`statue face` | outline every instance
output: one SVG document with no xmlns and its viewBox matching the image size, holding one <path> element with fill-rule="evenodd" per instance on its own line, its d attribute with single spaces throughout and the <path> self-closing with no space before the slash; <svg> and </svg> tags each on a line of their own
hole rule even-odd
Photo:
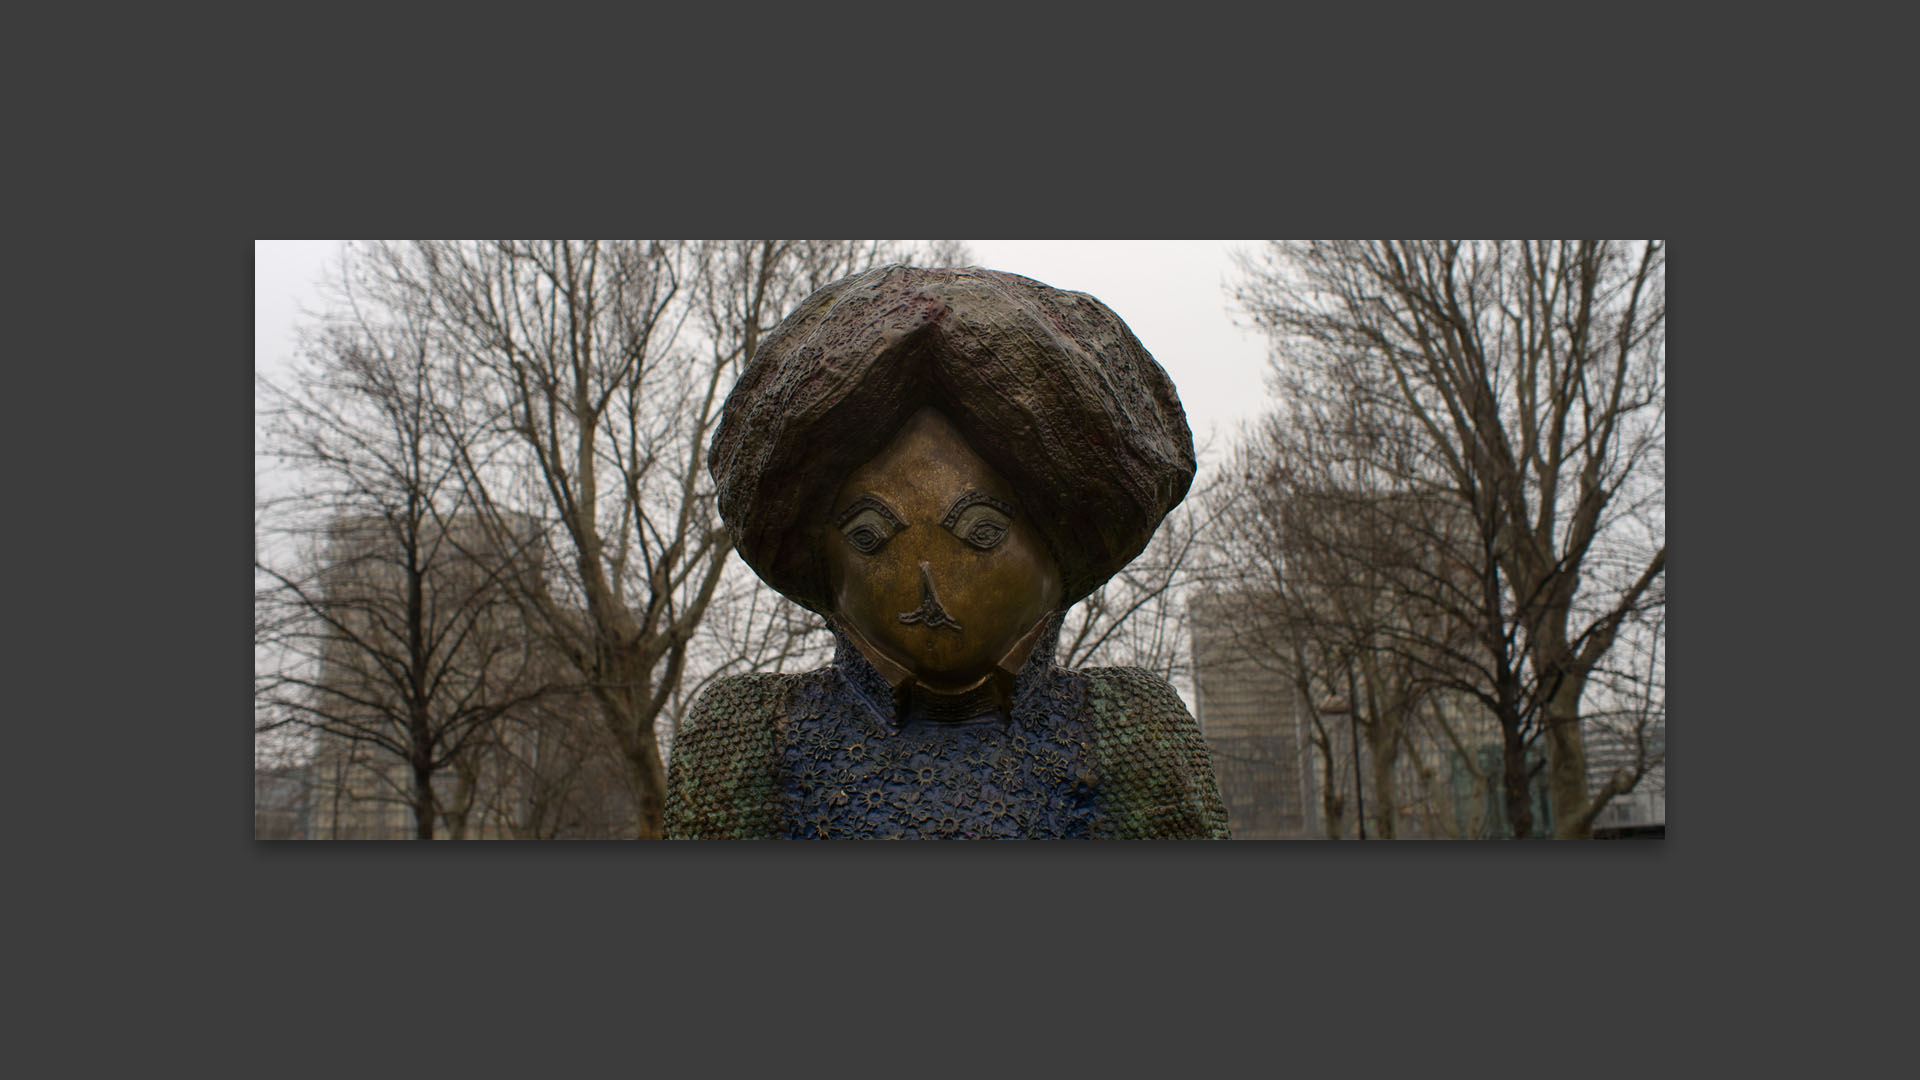
<svg viewBox="0 0 1920 1080">
<path fill-rule="evenodd" d="M 824 542 L 838 616 L 860 636 L 871 660 L 874 651 L 909 671 L 927 689 L 951 694 L 979 685 L 1044 616 L 1056 609 L 1062 594 L 1057 567 L 1037 533 L 1023 518 L 1013 490 L 966 442 L 943 415 L 929 406 L 913 415 L 890 444 L 851 475 L 836 497 Z"/>
</svg>

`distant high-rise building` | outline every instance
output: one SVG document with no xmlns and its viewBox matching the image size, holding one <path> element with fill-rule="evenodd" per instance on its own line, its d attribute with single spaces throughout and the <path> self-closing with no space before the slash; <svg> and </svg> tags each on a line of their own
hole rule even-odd
<svg viewBox="0 0 1920 1080">
<path fill-rule="evenodd" d="M 411 764 L 392 749 L 409 741 L 396 713 L 395 665 L 408 660 L 409 565 L 426 568 L 420 590 L 437 698 L 443 710 L 483 701 L 515 702 L 502 713 L 444 741 L 448 758 L 433 775 L 435 837 L 502 838 L 525 836 L 614 835 L 632 818 L 631 799 L 616 753 L 611 754 L 581 692 L 554 689 L 530 698 L 531 690 L 562 686 L 567 666 L 523 615 L 514 585 L 542 586 L 533 522 L 525 520 L 502 542 L 468 515 L 409 539 L 380 517 L 343 517 L 332 526 L 324 581 L 334 633 L 322 652 L 316 695 L 326 720 L 318 726 L 312 758 L 305 766 L 304 836 L 313 839 L 409 839 L 417 836 Z"/>
<path fill-rule="evenodd" d="M 1257 616 L 1258 599 L 1245 593 L 1197 594 L 1189 608 L 1197 718 L 1208 743 L 1235 839 L 1323 838 L 1327 835 L 1329 794 L 1338 807 L 1339 836 L 1358 836 L 1362 814 L 1377 835 L 1384 801 L 1376 789 L 1372 751 L 1342 699 L 1309 702 L 1301 696 L 1287 644 Z M 1423 697 L 1419 711 L 1405 726 L 1393 769 L 1394 834 L 1401 838 L 1477 838 L 1504 835 L 1506 828 L 1500 784 L 1501 737 L 1495 720 L 1465 696 L 1436 692 Z M 1536 823 L 1546 821 L 1544 784 L 1536 794 Z M 1456 738 L 1473 756 L 1463 759 L 1453 745 Z"/>
<path fill-rule="evenodd" d="M 1235 839 L 1288 839 L 1320 836 L 1320 824 L 1314 776 L 1315 758 L 1308 720 L 1291 676 L 1273 651 L 1242 639 L 1244 595 L 1207 593 L 1196 596 L 1189 608 L 1196 718 L 1207 742 L 1232 832 Z"/>
<path fill-rule="evenodd" d="M 1461 598 L 1476 596 L 1486 550 L 1479 525 L 1457 501 L 1425 491 L 1328 488 L 1290 490 L 1272 512 L 1268 568 L 1284 577 L 1284 590 L 1199 594 L 1189 608 L 1198 719 L 1210 744 L 1235 837 L 1257 838 L 1391 833 L 1397 837 L 1489 838 L 1513 835 L 1505 783 L 1506 744 L 1500 723 L 1483 700 L 1462 688 L 1494 665 L 1473 659 L 1486 649 Z M 1632 772 L 1645 749 L 1658 761 L 1662 750 L 1591 718 L 1583 724 L 1592 792 L 1622 765 Z M 1664 824 L 1664 772 L 1656 767 L 1627 797 L 1617 798 L 1594 824 L 1601 829 L 1648 831 Z M 1553 835 L 1541 738 L 1526 748 L 1532 835 Z M 1390 756 L 1394 767 L 1384 776 L 1374 770 L 1373 751 Z M 1335 666 L 1295 678 L 1299 662 Z"/>
<path fill-rule="evenodd" d="M 1665 723 L 1657 722 L 1644 734 L 1648 755 L 1656 761 L 1631 791 L 1611 800 L 1594 820 L 1595 838 L 1661 837 L 1665 835 L 1666 813 L 1665 786 Z M 1589 726 L 1586 738 L 1590 790 L 1597 791 L 1618 768 L 1631 768 L 1638 757 L 1639 749 L 1631 735 L 1611 728 Z"/>
<path fill-rule="evenodd" d="M 306 838 L 310 823 L 308 815 L 310 787 L 306 765 L 255 766 L 255 796 L 254 839 L 289 840 Z"/>
</svg>

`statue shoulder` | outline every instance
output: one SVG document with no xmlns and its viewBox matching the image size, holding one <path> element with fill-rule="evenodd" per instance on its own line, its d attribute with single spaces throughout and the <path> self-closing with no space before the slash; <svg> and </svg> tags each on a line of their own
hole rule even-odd
<svg viewBox="0 0 1920 1080">
<path fill-rule="evenodd" d="M 1124 720 L 1137 723 L 1164 723 L 1174 716 L 1185 718 L 1186 723 L 1193 724 L 1191 716 L 1175 690 L 1165 679 L 1145 669 L 1130 667 L 1084 668 L 1081 673 L 1089 680 L 1089 697 L 1098 697 L 1110 710 L 1124 708 L 1130 715 Z"/>
<path fill-rule="evenodd" d="M 711 739 L 724 732 L 743 727 L 761 727 L 755 720 L 776 717 L 783 708 L 790 689 L 806 674 L 750 673 L 719 678 L 707 685 L 696 698 L 679 732 L 679 738 L 696 737 Z"/>
<path fill-rule="evenodd" d="M 777 835 L 779 820 L 779 737 L 789 695 L 796 684 L 808 675 L 756 673 L 719 678 L 702 690 L 674 738 L 663 817 L 665 834 L 670 838 L 753 838 Z"/>
<path fill-rule="evenodd" d="M 1115 836 L 1130 838 L 1229 838 L 1226 812 L 1211 765 L 1211 755 L 1198 726 L 1172 686 L 1164 679 L 1144 669 L 1119 667 L 1084 669 L 1088 684 L 1087 702 L 1103 776 L 1101 788 Z"/>
</svg>

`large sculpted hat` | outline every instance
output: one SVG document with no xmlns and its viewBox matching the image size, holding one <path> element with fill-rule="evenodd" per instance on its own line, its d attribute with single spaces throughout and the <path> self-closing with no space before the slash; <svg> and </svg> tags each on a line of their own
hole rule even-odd
<svg viewBox="0 0 1920 1080">
<path fill-rule="evenodd" d="M 978 454 L 1012 483 L 1023 511 L 1048 544 L 1060 568 L 1066 605 L 1087 596 L 1140 553 L 1165 515 L 1185 496 L 1196 468 L 1191 435 L 1172 382 L 1122 321 L 1098 300 L 1011 274 L 977 268 L 927 270 L 893 265 L 844 279 L 814 292 L 761 343 L 728 399 L 709 454 L 721 513 L 745 562 L 772 586 L 809 609 L 829 614 L 833 602 L 821 551 L 834 497 L 852 471 L 883 449 L 908 417 L 927 404 L 943 411 Z"/>
</svg>

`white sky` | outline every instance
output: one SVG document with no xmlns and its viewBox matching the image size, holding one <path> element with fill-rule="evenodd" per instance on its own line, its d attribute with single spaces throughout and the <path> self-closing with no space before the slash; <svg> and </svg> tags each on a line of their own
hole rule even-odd
<svg viewBox="0 0 1920 1080">
<path fill-rule="evenodd" d="M 1026 276 L 1058 288 L 1088 293 L 1116 312 L 1168 372 L 1178 390 L 1197 444 L 1206 444 L 1210 432 L 1216 433 L 1214 452 L 1222 452 L 1241 421 L 1253 419 L 1268 407 L 1265 342 L 1258 334 L 1235 325 L 1224 286 L 1232 272 L 1230 249 L 1251 247 L 1259 241 L 1092 241 L 968 240 L 980 265 Z"/>
<path fill-rule="evenodd" d="M 1252 247 L 1257 241 L 1121 241 L 967 240 L 978 264 L 1020 274 L 1059 288 L 1089 293 L 1117 312 L 1174 380 L 1198 446 L 1215 436 L 1210 460 L 1217 460 L 1242 421 L 1253 419 L 1268 407 L 1264 342 L 1258 335 L 1235 325 L 1223 286 L 1232 272 L 1229 250 Z M 341 249 L 341 241 L 256 240 L 256 372 L 281 371 L 292 356 L 301 309 L 320 306 L 315 284 Z"/>
</svg>

